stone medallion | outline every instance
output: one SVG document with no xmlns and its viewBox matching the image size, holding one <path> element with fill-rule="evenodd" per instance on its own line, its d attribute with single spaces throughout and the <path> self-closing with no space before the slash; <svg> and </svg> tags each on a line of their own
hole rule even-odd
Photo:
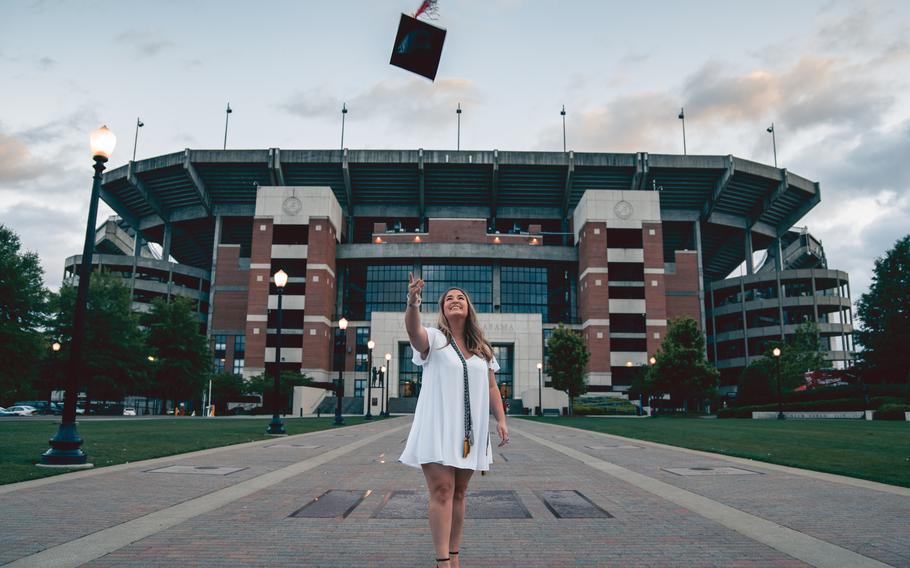
<svg viewBox="0 0 910 568">
<path fill-rule="evenodd" d="M 296 215 L 300 212 L 302 208 L 302 204 L 301 200 L 294 196 L 292 196 L 285 199 L 282 205 L 282 208 L 284 212 L 290 215 Z"/>
<path fill-rule="evenodd" d="M 634 211 L 632 204 L 624 200 L 623 200 L 616 203 L 614 207 L 614 213 L 621 219 L 629 219 L 632 215 Z"/>
</svg>

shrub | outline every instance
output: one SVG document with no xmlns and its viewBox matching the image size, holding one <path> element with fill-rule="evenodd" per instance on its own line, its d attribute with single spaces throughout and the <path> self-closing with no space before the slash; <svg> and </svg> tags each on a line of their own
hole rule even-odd
<svg viewBox="0 0 910 568">
<path fill-rule="evenodd" d="M 845 411 L 857 411 L 875 409 L 889 405 L 899 405 L 901 399 L 894 397 L 872 397 L 867 407 L 863 398 L 824 399 L 797 402 L 784 400 L 783 411 L 821 412 L 828 411 L 834 412 Z M 719 418 L 751 418 L 752 411 L 778 411 L 778 406 L 776 402 L 767 404 L 742 406 L 720 409 L 717 414 Z"/>
<path fill-rule="evenodd" d="M 882 404 L 872 417 L 876 420 L 905 420 L 905 413 L 910 411 L 910 405 L 906 404 Z"/>
</svg>

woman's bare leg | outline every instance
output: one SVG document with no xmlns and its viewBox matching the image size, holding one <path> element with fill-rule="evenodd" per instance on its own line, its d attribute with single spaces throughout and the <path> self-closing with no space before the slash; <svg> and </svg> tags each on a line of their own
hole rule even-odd
<svg viewBox="0 0 910 568">
<path fill-rule="evenodd" d="M 437 558 L 449 558 L 449 539 L 452 526 L 452 517 L 453 497 L 455 482 L 455 467 L 445 466 L 441 464 L 421 464 L 425 476 L 429 493 L 429 521 Z"/>
<path fill-rule="evenodd" d="M 465 495 L 469 481 L 474 471 L 466 469 L 455 469 L 452 514 L 452 519 L 449 540 L 449 551 L 459 551 L 465 513 Z M 452 556 L 451 566 L 454 568 L 460 566 L 459 556 Z"/>
</svg>

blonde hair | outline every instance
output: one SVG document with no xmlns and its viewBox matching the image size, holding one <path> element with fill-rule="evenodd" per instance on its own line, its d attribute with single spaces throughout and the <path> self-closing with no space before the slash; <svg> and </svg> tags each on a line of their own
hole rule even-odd
<svg viewBox="0 0 910 568">
<path fill-rule="evenodd" d="M 438 303 L 439 312 L 437 324 L 437 328 L 441 331 L 450 343 L 454 342 L 449 324 L 444 312 L 444 301 L 450 291 L 457 290 L 463 294 L 467 302 L 468 312 L 465 322 L 465 347 L 470 353 L 478 355 L 488 361 L 492 361 L 493 355 L 492 347 L 486 339 L 483 331 L 478 322 L 478 318 L 475 309 L 468 293 L 463 289 L 456 287 L 450 287 L 440 297 Z"/>
</svg>

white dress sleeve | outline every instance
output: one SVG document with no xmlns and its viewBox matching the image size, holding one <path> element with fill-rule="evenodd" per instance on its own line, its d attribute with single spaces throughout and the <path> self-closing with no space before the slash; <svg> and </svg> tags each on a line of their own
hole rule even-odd
<svg viewBox="0 0 910 568">
<path fill-rule="evenodd" d="M 432 356 L 434 351 L 443 348 L 447 344 L 447 340 L 442 332 L 435 328 L 431 328 L 425 327 L 430 348 L 426 359 L 422 358 L 420 353 L 412 344 L 411 348 L 413 352 L 412 362 L 418 366 L 422 366 L 426 364 Z"/>
</svg>

